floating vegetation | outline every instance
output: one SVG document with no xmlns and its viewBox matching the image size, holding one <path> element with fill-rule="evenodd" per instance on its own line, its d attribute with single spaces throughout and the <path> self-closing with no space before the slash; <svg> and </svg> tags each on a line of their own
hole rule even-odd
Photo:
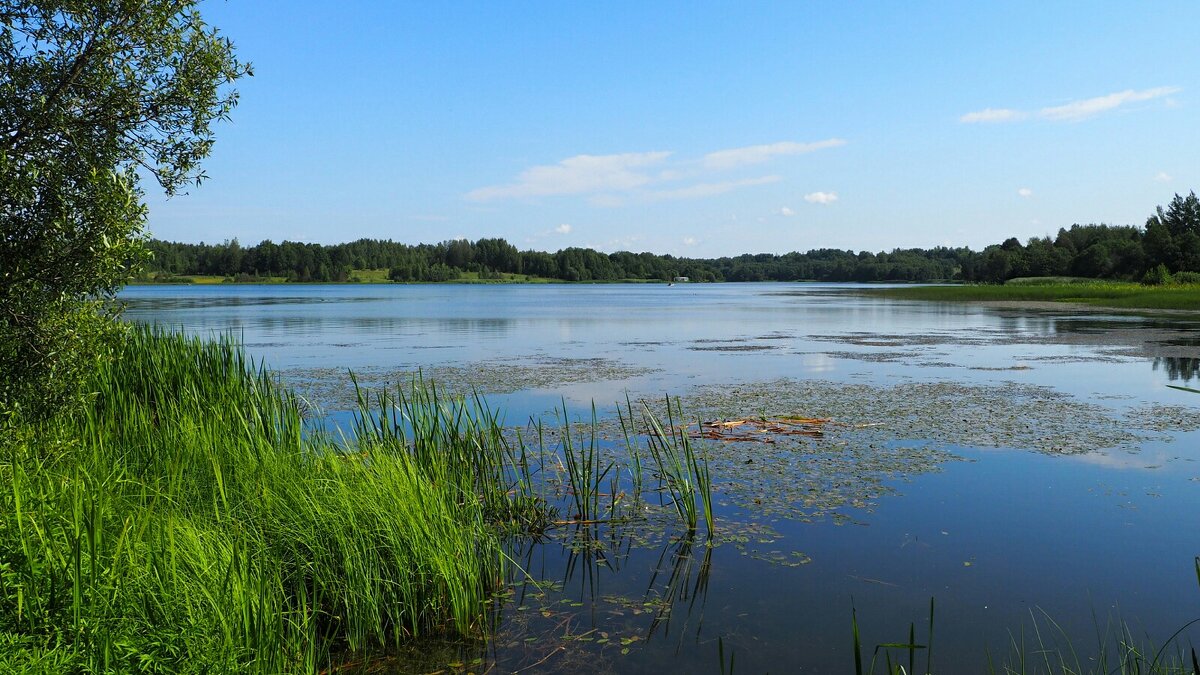
<svg viewBox="0 0 1200 675">
<path fill-rule="evenodd" d="M 357 379 L 364 388 L 378 389 L 409 382 L 416 376 L 447 393 L 455 395 L 500 394 L 539 389 L 549 389 L 571 384 L 629 379 L 656 372 L 653 368 L 637 367 L 602 358 L 553 358 L 547 357 L 534 360 L 484 361 L 463 365 L 441 365 L 416 369 L 407 367 L 389 368 L 366 368 L 354 371 Z M 319 402 L 324 410 L 354 409 L 357 396 L 344 368 L 296 368 L 279 371 L 280 376 L 310 400 Z"/>
<path fill-rule="evenodd" d="M 1196 408 L 1190 406 L 1154 404 L 1141 406 L 1126 411 L 1125 418 L 1129 424 L 1133 424 L 1156 431 L 1173 432 L 1188 432 L 1200 429 L 1200 417 Z M 1179 387 L 1173 387 L 1187 391 L 1197 391 Z"/>
<path fill-rule="evenodd" d="M 687 348 L 694 351 L 729 352 L 746 352 L 765 351 L 778 349 L 778 347 L 771 345 L 734 344 L 730 345 L 694 345 Z"/>
<path fill-rule="evenodd" d="M 948 330 L 906 334 L 890 334 L 856 331 L 842 333 L 809 335 L 805 338 L 813 341 L 867 347 L 904 348 L 952 346 L 957 347 L 1002 346 L 1021 346 L 1025 345 L 1095 347 L 1100 349 L 1094 353 L 1040 357 L 1046 360 L 1063 359 L 1063 363 L 1096 361 L 1103 362 L 1122 362 L 1128 358 L 1195 357 L 1197 347 L 1189 341 L 1194 339 L 1194 325 L 1178 321 L 1166 324 L 1147 319 L 1102 317 L 1081 318 L 1052 315 L 1033 315 L 1023 312 L 1011 314 L 1023 322 L 1020 330 L 1004 325 L 989 327 L 974 326 L 969 330 Z"/>
<path fill-rule="evenodd" d="M 720 440 L 726 442 L 753 442 L 774 443 L 777 436 L 803 436 L 820 439 L 824 434 L 824 428 L 831 420 L 822 418 L 784 417 L 771 419 L 747 419 L 712 421 L 700 423 L 698 430 L 688 432 L 689 437 L 699 439 Z"/>
<path fill-rule="evenodd" d="M 826 351 L 824 352 L 797 352 L 797 354 L 823 354 L 830 357 L 839 359 L 881 363 L 902 363 L 915 361 L 923 356 L 921 352 L 909 351 L 895 351 L 879 352 L 857 351 Z"/>
<path fill-rule="evenodd" d="M 706 418 L 741 418 L 747 414 L 766 419 L 796 415 L 834 420 L 840 425 L 825 427 L 829 443 L 863 446 L 903 443 L 946 447 L 967 446 L 1022 449 L 1051 454 L 1075 454 L 1107 449 L 1136 450 L 1146 440 L 1168 440 L 1160 432 L 1197 428 L 1183 423 L 1196 418 L 1195 409 L 1187 406 L 1144 408 L 1140 414 L 1124 415 L 1110 407 L 1088 402 L 1048 387 L 1010 382 L 999 385 L 970 385 L 953 382 L 905 382 L 890 387 L 827 381 L 782 379 L 727 387 L 699 387 L 685 399 L 685 407 Z"/>
</svg>

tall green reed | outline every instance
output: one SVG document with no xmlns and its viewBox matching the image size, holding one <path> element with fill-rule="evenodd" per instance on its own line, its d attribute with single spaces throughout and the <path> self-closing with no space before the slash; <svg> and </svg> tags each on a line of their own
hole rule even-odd
<svg viewBox="0 0 1200 675">
<path fill-rule="evenodd" d="M 605 478 L 614 467 L 613 461 L 605 462 L 601 456 L 597 444 L 597 417 L 594 403 L 591 410 L 591 421 L 586 439 L 581 435 L 577 442 L 574 436 L 564 400 L 562 411 L 562 421 L 561 446 L 576 519 L 584 522 L 595 521 L 601 518 L 600 502 L 601 490 Z M 611 492 L 610 517 L 615 517 L 617 487 L 613 483 Z"/>
<path fill-rule="evenodd" d="M 0 670 L 21 670 L 39 663 L 52 670 L 309 672 L 336 665 L 342 654 L 383 649 L 422 634 L 477 634 L 491 590 L 501 583 L 506 569 L 496 524 L 498 513 L 531 521 L 538 505 L 526 500 L 528 472 L 520 451 L 505 443 L 496 416 L 459 403 L 445 404 L 433 389 L 416 386 L 399 405 L 383 397 L 374 412 L 361 412 L 377 432 L 347 443 L 305 423 L 301 402 L 228 338 L 209 342 L 141 327 L 134 330 L 121 358 L 94 374 L 92 404 L 35 429 L 22 429 L 0 443 L 0 472 L 8 488 L 0 492 L 0 644 Z"/>
<path fill-rule="evenodd" d="M 712 484 L 707 458 L 694 447 L 686 428 L 677 427 L 675 421 L 677 415 L 682 419 L 682 406 L 668 396 L 665 400 L 668 425 L 664 427 L 646 402 L 642 403 L 641 417 L 646 433 L 648 452 L 658 469 L 661 485 L 671 496 L 671 503 L 690 532 L 695 532 L 701 515 L 705 522 L 709 539 L 715 534 L 715 523 L 713 515 Z M 620 415 L 620 421 L 627 438 L 637 431 L 632 431 L 632 409 L 627 417 Z"/>
</svg>

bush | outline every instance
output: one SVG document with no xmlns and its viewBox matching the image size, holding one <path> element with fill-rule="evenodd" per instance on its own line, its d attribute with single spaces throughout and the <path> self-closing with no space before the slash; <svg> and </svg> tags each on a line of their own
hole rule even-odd
<svg viewBox="0 0 1200 675">
<path fill-rule="evenodd" d="M 1200 284 L 1200 272 L 1186 271 L 1178 271 L 1173 276 L 1175 283 L 1182 284 Z"/>
<path fill-rule="evenodd" d="M 1160 264 L 1146 272 L 1140 282 L 1145 285 L 1158 286 L 1171 284 L 1173 279 L 1169 271 L 1165 265 L 1160 263 Z"/>
</svg>

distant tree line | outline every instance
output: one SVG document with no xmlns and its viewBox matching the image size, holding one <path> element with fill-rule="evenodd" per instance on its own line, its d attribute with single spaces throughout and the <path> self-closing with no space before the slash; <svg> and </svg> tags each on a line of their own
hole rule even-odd
<svg viewBox="0 0 1200 675">
<path fill-rule="evenodd" d="M 1200 202 L 1193 191 L 1186 197 L 1177 195 L 1167 207 L 1159 207 L 1144 226 L 1076 225 L 1059 230 L 1055 237 L 1032 238 L 1024 243 L 1013 237 L 978 252 L 965 248 L 900 249 L 878 253 L 823 249 L 783 254 L 750 254 L 712 259 L 689 258 L 622 251 L 609 254 L 573 246 L 553 253 L 520 249 L 501 238 L 444 241 L 436 244 L 409 245 L 388 240 L 366 239 L 335 245 L 264 241 L 252 247 L 242 247 L 236 239 L 219 244 L 190 244 L 152 240 L 147 246 L 154 256 L 149 269 L 160 275 L 218 275 L 244 280 L 265 277 L 284 277 L 292 281 L 348 281 L 353 270 L 386 269 L 392 281 L 448 281 L 470 272 L 484 279 L 516 274 L 571 281 L 668 280 L 683 275 L 694 281 L 877 281 L 910 282 L 948 280 L 999 282 L 1022 276 L 1070 276 L 1162 282 L 1175 273 L 1200 273 Z"/>
</svg>

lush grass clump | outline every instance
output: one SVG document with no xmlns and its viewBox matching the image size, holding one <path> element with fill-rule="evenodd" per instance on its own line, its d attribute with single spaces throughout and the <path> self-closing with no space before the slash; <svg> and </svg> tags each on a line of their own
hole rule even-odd
<svg viewBox="0 0 1200 675">
<path fill-rule="evenodd" d="M 1116 308 L 1193 310 L 1200 311 L 1200 284 L 1189 284 L 1150 286 L 1136 283 L 1095 281 L 1084 283 L 1074 280 L 1063 282 L 1039 283 L 1024 283 L 997 285 L 922 286 L 863 290 L 864 294 L 895 299 L 953 302 L 992 301 L 1060 302 L 1077 303 Z"/>
<path fill-rule="evenodd" d="M 375 428 L 352 446 L 304 426 L 301 403 L 248 360 L 232 341 L 207 342 L 137 328 L 121 356 L 92 379 L 93 403 L 44 425 L 13 429 L 0 445 L 0 672 L 142 671 L 149 672 L 315 671 L 351 652 L 369 651 L 427 634 L 473 635 L 479 630 L 489 594 L 505 573 L 494 514 L 534 513 L 539 505 L 511 488 L 521 473 L 504 460 L 511 455 L 492 418 L 465 405 L 444 405 L 429 391 L 382 400 L 384 413 L 360 412 L 363 429 Z"/>
</svg>

